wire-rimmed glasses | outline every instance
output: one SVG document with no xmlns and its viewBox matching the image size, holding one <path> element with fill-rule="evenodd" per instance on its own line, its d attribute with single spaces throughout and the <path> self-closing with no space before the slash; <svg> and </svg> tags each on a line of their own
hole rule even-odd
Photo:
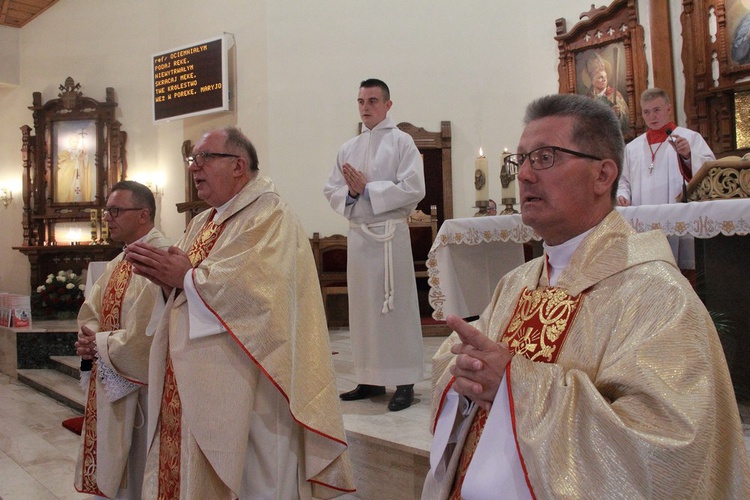
<svg viewBox="0 0 750 500">
<path fill-rule="evenodd" d="M 238 158 L 241 156 L 234 154 L 227 153 L 205 152 L 199 152 L 195 154 L 188 156 L 183 159 L 188 166 L 193 163 L 197 166 L 202 168 L 205 164 L 207 159 L 214 157 L 231 157 Z"/>
<path fill-rule="evenodd" d="M 512 171 L 517 172 L 526 160 L 529 159 L 532 169 L 537 170 L 544 170 L 552 167 L 555 163 L 555 153 L 558 151 L 580 157 L 599 161 L 603 158 L 557 146 L 544 146 L 525 153 L 511 154 L 505 157 L 504 164 Z"/>
</svg>

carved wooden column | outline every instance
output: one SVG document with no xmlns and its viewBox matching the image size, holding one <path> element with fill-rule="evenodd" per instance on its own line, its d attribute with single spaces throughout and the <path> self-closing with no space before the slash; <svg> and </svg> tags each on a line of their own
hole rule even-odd
<svg viewBox="0 0 750 500">
<path fill-rule="evenodd" d="M 662 0 L 650 0 L 649 8 L 650 14 L 650 25 L 651 49 L 654 78 L 654 86 L 661 88 L 666 91 L 674 103 L 672 121 L 675 121 L 676 96 L 673 69 L 674 65 L 672 53 L 672 41 L 669 2 Z"/>
</svg>

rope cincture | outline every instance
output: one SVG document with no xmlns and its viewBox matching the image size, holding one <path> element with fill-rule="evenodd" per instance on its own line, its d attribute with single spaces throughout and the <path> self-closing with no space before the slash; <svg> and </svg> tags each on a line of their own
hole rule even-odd
<svg viewBox="0 0 750 500">
<path fill-rule="evenodd" d="M 394 281 L 392 241 L 395 233 L 396 224 L 407 222 L 405 218 L 398 218 L 370 224 L 363 223 L 358 226 L 367 237 L 373 241 L 384 243 L 384 301 L 382 310 L 382 314 L 386 314 L 394 309 Z M 370 229 L 384 227 L 384 234 L 376 234 Z"/>
</svg>

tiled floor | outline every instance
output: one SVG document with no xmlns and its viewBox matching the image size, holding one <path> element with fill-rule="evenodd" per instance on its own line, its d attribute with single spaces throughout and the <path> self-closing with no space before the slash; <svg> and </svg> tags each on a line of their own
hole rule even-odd
<svg viewBox="0 0 750 500">
<path fill-rule="evenodd" d="M 0 500 L 44 500 L 65 499 L 88 500 L 95 498 L 77 493 L 73 487 L 73 475 L 80 438 L 61 426 L 61 421 L 80 414 L 4 374 L 0 374 Z M 399 448 L 427 457 L 430 440 L 428 425 L 430 390 L 430 359 L 445 338 L 429 337 L 424 339 L 425 379 L 415 386 L 415 405 L 401 412 L 389 412 L 386 406 L 394 388 L 388 388 L 386 395 L 366 400 L 341 403 L 346 429 L 372 441 L 396 441 Z M 339 390 L 343 392 L 354 387 L 353 368 L 347 330 L 333 330 L 330 337 Z"/>
<path fill-rule="evenodd" d="M 4 374 L 0 374 L 0 497 L 4 500 L 20 500 L 89 499 L 94 497 L 78 494 L 73 487 L 73 476 L 78 448 L 79 437 L 61 426 L 61 421 L 79 415 L 69 408 Z"/>
<path fill-rule="evenodd" d="M 73 410 L 0 373 L 0 500 L 43 500 L 66 499 L 89 500 L 94 497 L 79 494 L 73 489 L 72 480 L 80 438 L 60 425 L 63 420 L 78 415 Z M 430 359 L 444 338 L 424 338 L 425 379 L 415 386 L 415 404 L 409 409 L 399 412 L 390 412 L 385 408 L 394 388 L 389 388 L 386 395 L 362 401 L 342 402 L 343 418 L 348 432 L 355 432 L 365 440 L 376 442 L 397 442 L 396 447 L 418 455 L 427 456 L 430 440 L 428 429 L 430 386 Z M 347 330 L 333 330 L 331 334 L 331 346 L 338 379 L 337 384 L 340 391 L 350 390 L 355 384 Z M 750 408 L 742 408 L 744 420 L 750 423 Z M 750 443 L 750 430 L 746 427 L 746 443 Z M 343 498 L 358 498 L 353 495 Z"/>
</svg>

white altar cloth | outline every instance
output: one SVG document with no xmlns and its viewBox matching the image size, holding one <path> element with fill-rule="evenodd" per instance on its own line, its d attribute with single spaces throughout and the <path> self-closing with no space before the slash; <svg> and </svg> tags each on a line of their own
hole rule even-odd
<svg viewBox="0 0 750 500">
<path fill-rule="evenodd" d="M 435 320 L 444 320 L 448 313 L 466 317 L 479 315 L 487 305 L 498 281 L 504 274 L 524 262 L 522 243 L 540 239 L 531 228 L 523 224 L 520 214 L 453 219 L 444 221 L 428 255 L 427 265 L 429 278 L 429 302 L 434 310 L 432 315 Z M 651 205 L 616 208 L 639 233 L 659 228 L 667 235 L 691 235 L 697 238 L 710 238 L 720 234 L 728 236 L 750 234 L 750 199 L 730 199 L 662 205 Z"/>
</svg>

